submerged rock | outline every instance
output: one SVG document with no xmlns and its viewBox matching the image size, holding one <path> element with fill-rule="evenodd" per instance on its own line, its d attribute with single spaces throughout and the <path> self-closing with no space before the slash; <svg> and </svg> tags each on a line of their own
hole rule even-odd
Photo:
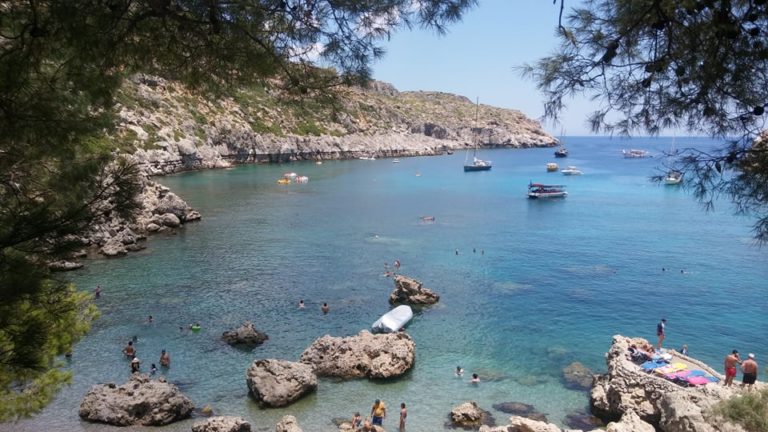
<svg viewBox="0 0 768 432">
<path fill-rule="evenodd" d="M 152 381 L 148 376 L 141 374 L 133 374 L 129 380 L 123 385 L 107 384 L 94 385 L 84 397 L 79 410 L 79 416 L 85 420 L 120 426 L 138 425 L 151 426 L 165 425 L 188 417 L 194 408 L 192 402 L 185 396 L 179 390 L 175 385 L 167 383 L 163 377 Z"/>
<path fill-rule="evenodd" d="M 512 401 L 514 402 L 506 402 L 495 404 L 494 403 L 493 408 L 504 413 L 520 416 L 539 421 L 547 422 L 546 415 L 537 411 L 533 405 Z"/>
<path fill-rule="evenodd" d="M 587 391 L 591 389 L 594 375 L 592 371 L 580 363 L 578 362 L 573 362 L 563 369 L 563 378 L 566 388 L 577 390 L 583 390 Z"/>
<path fill-rule="evenodd" d="M 343 338 L 326 335 L 314 341 L 302 354 L 300 358 L 301 362 L 313 365 L 317 374 L 321 376 L 345 378 L 388 378 L 402 375 L 412 367 L 415 359 L 415 344 L 409 335 L 403 332 L 374 335 L 364 329 L 358 335 Z"/>
<path fill-rule="evenodd" d="M 418 281 L 409 277 L 401 275 L 397 275 L 394 279 L 395 287 L 389 298 L 389 302 L 393 304 L 433 304 L 438 302 L 440 297 L 432 291 L 426 288 Z"/>
<path fill-rule="evenodd" d="M 253 363 L 246 373 L 246 380 L 253 397 L 263 405 L 269 407 L 281 407 L 286 406 L 308 393 L 317 389 L 317 378 L 311 366 L 303 363 L 281 360 L 267 359 L 265 360 L 258 360 Z"/>
<path fill-rule="evenodd" d="M 251 321 L 245 321 L 241 326 L 233 330 L 226 331 L 222 335 L 223 340 L 230 345 L 243 345 L 254 346 L 259 345 L 268 339 L 267 335 L 258 331 Z"/>
<path fill-rule="evenodd" d="M 251 432 L 251 425 L 244 419 L 240 417 L 222 416 L 214 417 L 195 423 L 192 427 L 192 432 Z"/>
</svg>

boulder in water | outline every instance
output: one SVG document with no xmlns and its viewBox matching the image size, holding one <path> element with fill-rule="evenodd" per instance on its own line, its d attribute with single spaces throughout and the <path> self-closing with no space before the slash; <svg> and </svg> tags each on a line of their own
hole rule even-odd
<svg viewBox="0 0 768 432">
<path fill-rule="evenodd" d="M 394 279 L 395 287 L 389 298 L 390 303 L 395 304 L 418 304 L 422 305 L 438 303 L 440 297 L 432 291 L 426 288 L 418 281 L 409 277 L 401 275 L 397 275 Z"/>
<path fill-rule="evenodd" d="M 192 432 L 251 432 L 251 425 L 244 419 L 240 417 L 222 416 L 217 416 L 195 423 L 192 427 Z"/>
<path fill-rule="evenodd" d="M 222 335 L 222 339 L 227 343 L 231 345 L 241 345 L 254 346 L 259 345 L 268 339 L 267 335 L 258 331 L 251 321 L 245 321 L 241 326 L 233 330 L 226 331 Z"/>
<path fill-rule="evenodd" d="M 263 405 L 269 407 L 280 407 L 287 406 L 306 394 L 317 389 L 317 378 L 311 366 L 303 363 L 272 359 L 256 360 L 248 370 L 246 374 L 247 384 L 254 398 Z"/>
<path fill-rule="evenodd" d="M 79 410 L 79 416 L 85 420 L 120 426 L 138 425 L 151 426 L 165 425 L 188 417 L 194 408 L 192 403 L 175 385 L 167 383 L 163 377 L 152 381 L 147 375 L 139 374 L 133 374 L 129 380 L 124 385 L 106 384 L 94 385 L 84 397 Z"/>
</svg>

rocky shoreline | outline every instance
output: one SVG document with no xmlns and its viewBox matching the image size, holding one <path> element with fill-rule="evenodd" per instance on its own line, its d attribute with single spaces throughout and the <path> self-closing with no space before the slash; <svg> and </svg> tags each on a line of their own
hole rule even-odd
<svg viewBox="0 0 768 432">
<path fill-rule="evenodd" d="M 595 426 L 582 429 L 563 429 L 551 423 L 531 405 L 520 402 L 505 402 L 493 405 L 494 409 L 512 415 L 506 425 L 498 425 L 492 414 L 472 400 L 454 406 L 447 415 L 446 427 L 485 432 L 733 432 L 747 432 L 742 426 L 717 416 L 710 408 L 719 402 L 745 394 L 738 386 L 726 387 L 717 382 L 696 386 L 681 386 L 657 374 L 646 372 L 628 357 L 629 345 L 647 343 L 644 339 L 615 335 L 606 357 L 608 373 L 594 376 L 590 397 L 591 412 L 605 422 L 604 428 L 599 421 L 584 422 Z M 374 379 L 400 376 L 413 366 L 415 344 L 406 333 L 374 335 L 364 331 L 356 336 L 337 338 L 326 336 L 318 339 L 305 350 L 298 362 L 272 359 L 256 360 L 246 372 L 246 380 L 251 396 L 264 407 L 285 407 L 318 388 L 318 376 L 335 377 L 345 379 L 366 377 Z M 121 426 L 134 425 L 164 425 L 189 417 L 194 409 L 192 402 L 173 385 L 160 378 L 156 380 L 141 374 L 134 374 L 124 385 L 104 384 L 93 386 L 83 399 L 79 414 L 84 420 Z M 224 417 L 219 416 L 198 421 L 192 427 L 192 432 L 246 432 L 251 430 L 250 423 L 239 417 Z M 673 358 L 669 361 L 682 361 L 722 379 L 714 369 L 690 357 L 668 352 Z M 286 414 L 276 426 L 276 431 L 297 432 L 303 431 L 295 417 Z M 587 369 L 575 362 L 565 369 L 564 373 L 582 381 Z M 361 431 L 342 419 L 334 422 L 340 431 Z M 373 365 L 382 372 L 369 373 L 363 370 Z M 757 383 L 758 391 L 767 384 Z M 369 429 L 380 432 L 385 430 L 377 427 Z M 371 365 L 360 368 L 372 360 Z"/>
</svg>

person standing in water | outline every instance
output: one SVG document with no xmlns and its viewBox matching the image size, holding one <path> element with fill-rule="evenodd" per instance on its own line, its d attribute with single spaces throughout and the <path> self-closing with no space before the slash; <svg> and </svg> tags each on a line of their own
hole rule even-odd
<svg viewBox="0 0 768 432">
<path fill-rule="evenodd" d="M 162 349 L 160 357 L 159 362 L 161 366 L 166 368 L 170 366 L 171 363 L 171 359 L 168 353 L 167 353 L 165 349 Z"/>
<path fill-rule="evenodd" d="M 405 432 L 405 426 L 407 414 L 406 405 L 405 403 L 401 403 L 400 415 L 399 426 L 399 432 Z"/>
<path fill-rule="evenodd" d="M 321 308 L 323 314 L 327 314 L 329 311 L 330 310 L 328 305 L 327 303 L 323 303 L 323 304 Z"/>
</svg>

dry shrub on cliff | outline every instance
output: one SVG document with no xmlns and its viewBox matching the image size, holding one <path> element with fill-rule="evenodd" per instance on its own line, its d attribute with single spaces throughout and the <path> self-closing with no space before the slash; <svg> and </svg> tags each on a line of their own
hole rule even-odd
<svg viewBox="0 0 768 432">
<path fill-rule="evenodd" d="M 747 393 L 742 396 L 729 399 L 720 403 L 713 408 L 713 413 L 741 426 L 746 430 L 750 432 L 761 432 L 768 431 L 768 389 L 763 389 L 759 391 Z"/>
</svg>

